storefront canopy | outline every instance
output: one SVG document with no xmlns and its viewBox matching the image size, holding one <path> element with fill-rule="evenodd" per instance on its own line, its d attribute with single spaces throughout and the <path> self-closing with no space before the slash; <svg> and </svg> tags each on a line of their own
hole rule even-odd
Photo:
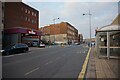
<svg viewBox="0 0 120 80">
<path fill-rule="evenodd" d="M 97 30 L 98 31 L 111 31 L 120 30 L 120 25 L 108 25 L 106 26 L 105 26 Z"/>
<path fill-rule="evenodd" d="M 26 28 L 16 27 L 14 28 L 6 29 L 5 28 L 4 33 L 7 34 L 20 33 L 24 33 L 29 35 L 33 35 L 40 36 L 42 35 L 42 32 L 38 30 L 34 30 Z"/>
</svg>

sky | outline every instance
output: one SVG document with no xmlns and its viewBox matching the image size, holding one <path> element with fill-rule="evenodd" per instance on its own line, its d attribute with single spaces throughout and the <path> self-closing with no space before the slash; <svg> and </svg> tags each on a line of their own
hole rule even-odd
<svg viewBox="0 0 120 80">
<path fill-rule="evenodd" d="M 88 14 L 90 10 L 91 16 L 91 33 L 92 37 L 95 37 L 95 29 L 98 28 L 102 27 L 106 25 L 108 25 L 117 17 L 118 13 L 118 0 L 105 0 L 107 1 L 99 0 L 93 0 L 92 2 L 89 0 L 80 1 L 80 0 L 50 0 L 33 0 L 35 1 L 29 0 L 23 0 L 23 2 L 34 8 L 39 11 L 39 27 L 43 27 L 47 25 L 53 24 L 53 19 L 55 18 L 60 18 L 59 20 L 57 19 L 55 21 L 55 23 L 66 22 L 70 23 L 72 25 L 77 29 L 79 33 L 83 34 L 84 38 L 89 38 L 90 34 L 89 16 L 90 15 L 84 15 L 83 17 L 83 14 Z"/>
</svg>

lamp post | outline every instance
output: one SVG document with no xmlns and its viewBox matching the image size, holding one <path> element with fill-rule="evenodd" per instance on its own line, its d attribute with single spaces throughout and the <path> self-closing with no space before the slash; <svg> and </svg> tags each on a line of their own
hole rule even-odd
<svg viewBox="0 0 120 80">
<path fill-rule="evenodd" d="M 54 28 L 55 26 L 55 20 L 61 19 L 59 18 L 54 18 L 53 20 L 54 24 Z M 55 33 L 54 35 L 54 44 L 55 42 Z"/>
<path fill-rule="evenodd" d="M 91 15 L 92 15 L 90 11 L 90 9 L 88 14 L 83 14 L 83 17 L 85 15 L 89 15 L 89 20 L 90 32 L 90 48 L 91 46 Z"/>
</svg>

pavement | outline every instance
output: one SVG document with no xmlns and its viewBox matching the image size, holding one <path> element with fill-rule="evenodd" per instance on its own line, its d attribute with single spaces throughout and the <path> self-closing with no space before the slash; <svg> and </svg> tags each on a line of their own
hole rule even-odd
<svg viewBox="0 0 120 80">
<path fill-rule="evenodd" d="M 113 79 L 117 80 L 120 80 L 119 73 L 119 67 L 118 62 L 120 62 L 120 59 L 114 58 L 112 58 L 108 59 L 104 57 L 100 58 L 98 58 L 96 52 L 95 54 L 95 49 L 96 48 L 92 47 L 90 52 L 89 59 L 87 65 L 86 72 L 84 76 L 85 79 L 87 80 L 88 79 L 89 80 L 90 78 L 95 79 L 100 79 L 104 80 L 102 79 L 109 80 L 115 80 Z"/>
</svg>

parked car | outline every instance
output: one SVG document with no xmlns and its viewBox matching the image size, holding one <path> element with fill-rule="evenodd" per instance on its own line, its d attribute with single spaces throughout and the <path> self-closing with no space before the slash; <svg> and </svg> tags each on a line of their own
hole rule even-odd
<svg viewBox="0 0 120 80">
<path fill-rule="evenodd" d="M 16 45 L 6 47 L 3 51 L 2 49 L 2 54 L 5 55 L 13 54 L 16 53 L 20 53 L 29 51 L 29 47 L 25 44 L 21 43 L 19 43 L 15 44 Z"/>
<path fill-rule="evenodd" d="M 38 47 L 43 48 L 45 48 L 45 44 L 41 43 L 43 44 L 38 45 Z"/>
<path fill-rule="evenodd" d="M 39 46 L 38 45 L 38 42 L 32 42 L 32 46 L 35 47 Z"/>
</svg>

